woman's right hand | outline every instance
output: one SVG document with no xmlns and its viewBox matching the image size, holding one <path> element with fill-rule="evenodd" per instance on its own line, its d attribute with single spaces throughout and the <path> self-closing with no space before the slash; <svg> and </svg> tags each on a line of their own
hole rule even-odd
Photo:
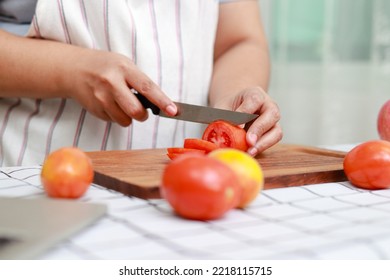
<svg viewBox="0 0 390 280">
<path fill-rule="evenodd" d="M 148 99 L 162 110 L 169 115 L 175 115 L 177 111 L 176 105 L 169 99 L 153 81 L 137 68 L 137 66 L 128 58 L 122 55 L 115 53 L 103 51 L 87 49 L 81 49 L 77 59 L 72 62 L 70 74 L 66 79 L 70 97 L 78 101 L 84 108 L 97 117 L 104 120 L 116 122 L 122 126 L 126 126 L 130 125 L 133 119 L 140 121 L 144 121 L 148 116 L 147 112 L 131 90 L 132 88 L 141 93 Z"/>
<path fill-rule="evenodd" d="M 132 118 L 141 121 L 147 119 L 147 112 L 132 92 L 131 87 L 141 93 L 168 115 L 174 115 L 178 112 L 175 104 L 169 99 L 153 81 L 137 68 L 135 64 L 126 56 L 111 52 L 89 49 L 54 41 L 22 37 L 0 30 L 0 97 L 53 98 L 72 98 L 76 100 L 90 113 L 103 120 L 116 122 L 124 127 L 131 124 Z"/>
</svg>

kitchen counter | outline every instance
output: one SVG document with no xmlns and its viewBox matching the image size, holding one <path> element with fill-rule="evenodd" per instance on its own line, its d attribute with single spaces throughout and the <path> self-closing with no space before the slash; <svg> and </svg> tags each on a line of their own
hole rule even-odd
<svg viewBox="0 0 390 280">
<path fill-rule="evenodd" d="M 235 259 L 390 259 L 390 190 L 367 191 L 353 187 L 349 181 L 264 190 L 246 210 L 232 210 L 222 219 L 206 222 L 185 220 L 175 215 L 165 200 L 159 199 L 144 200 L 127 196 L 94 184 L 79 201 L 107 204 L 108 211 L 104 217 L 71 238 L 62 242 L 42 256 L 40 259 Z M 0 174 L 0 196 L 10 197 L 31 198 L 46 196 L 39 180 L 40 167 L 36 166 L 2 168 Z M 352 145 L 342 145 L 333 147 L 347 152 Z"/>
</svg>

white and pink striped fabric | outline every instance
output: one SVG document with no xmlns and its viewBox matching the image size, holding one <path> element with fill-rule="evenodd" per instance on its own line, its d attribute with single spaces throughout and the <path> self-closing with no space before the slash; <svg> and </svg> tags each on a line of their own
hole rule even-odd
<svg viewBox="0 0 390 280">
<path fill-rule="evenodd" d="M 210 78 L 212 71 L 213 46 L 218 16 L 219 1 L 214 0 L 38 0 L 35 15 L 28 36 L 38 36 L 80 46 L 118 52 L 129 57 L 174 100 L 196 104 L 206 104 Z M 3 98 L 0 102 L 0 166 L 7 166 L 41 164 L 48 153 L 63 146 L 77 146 L 87 151 L 98 150 L 155 148 L 173 146 L 182 146 L 184 137 L 199 137 L 204 127 L 200 125 L 156 117 L 152 113 L 146 122 L 135 122 L 126 129 L 116 124 L 102 121 L 89 114 L 75 100 L 63 99 L 39 100 L 12 98 Z"/>
</svg>

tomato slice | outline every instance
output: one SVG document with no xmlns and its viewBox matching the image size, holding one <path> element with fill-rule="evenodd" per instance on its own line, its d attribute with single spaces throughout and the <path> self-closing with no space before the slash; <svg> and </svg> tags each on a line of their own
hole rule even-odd
<svg viewBox="0 0 390 280">
<path fill-rule="evenodd" d="M 184 148 L 188 148 L 195 149 L 203 150 L 207 153 L 208 153 L 218 148 L 218 146 L 214 143 L 206 140 L 193 138 L 186 138 L 184 141 Z"/>
<path fill-rule="evenodd" d="M 170 153 L 176 153 L 180 154 L 185 153 L 192 152 L 204 154 L 207 153 L 203 150 L 192 148 L 173 147 L 169 147 L 171 148 L 167 148 L 167 152 Z"/>
<path fill-rule="evenodd" d="M 168 158 L 172 160 L 180 156 L 181 155 L 183 154 L 180 153 L 167 153 Z"/>
<path fill-rule="evenodd" d="M 203 134 L 202 139 L 214 143 L 220 148 L 233 148 L 245 151 L 249 148 L 246 139 L 246 131 L 242 128 L 238 126 L 232 124 L 226 121 L 219 120 L 209 124 L 206 128 Z"/>
<path fill-rule="evenodd" d="M 205 152 L 207 151 L 198 149 L 190 148 L 172 147 L 168 148 L 167 149 L 167 154 L 168 158 L 173 159 L 174 159 L 183 154 L 192 153 L 198 154 L 202 154 L 203 155 L 207 153 Z"/>
</svg>

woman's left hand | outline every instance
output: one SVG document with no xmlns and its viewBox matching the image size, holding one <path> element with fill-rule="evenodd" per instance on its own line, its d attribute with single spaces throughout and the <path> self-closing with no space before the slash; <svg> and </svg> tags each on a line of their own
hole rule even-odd
<svg viewBox="0 0 390 280">
<path fill-rule="evenodd" d="M 250 147 L 248 153 L 254 156 L 277 143 L 282 139 L 283 134 L 279 123 L 280 117 L 280 112 L 278 106 L 261 87 L 251 87 L 241 91 L 237 95 L 233 95 L 231 100 L 227 99 L 222 100 L 215 106 L 220 108 L 229 109 L 236 111 L 250 113 L 259 114 L 259 117 L 253 121 L 247 131 L 247 142 Z"/>
</svg>

